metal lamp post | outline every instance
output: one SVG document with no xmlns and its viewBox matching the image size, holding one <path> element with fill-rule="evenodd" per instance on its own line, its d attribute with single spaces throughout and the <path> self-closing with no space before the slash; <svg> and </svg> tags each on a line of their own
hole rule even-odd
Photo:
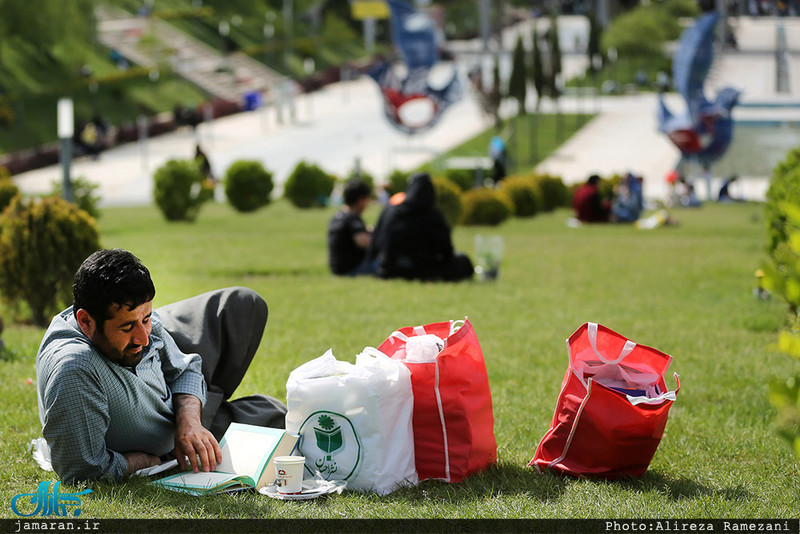
<svg viewBox="0 0 800 534">
<path fill-rule="evenodd" d="M 618 58 L 618 53 L 615 47 L 609 48 L 607 53 L 610 65 L 610 71 L 612 80 L 618 85 L 622 85 L 617 82 L 617 71 L 616 62 Z"/>
<path fill-rule="evenodd" d="M 275 14 L 272 12 L 267 12 L 265 16 L 265 22 L 263 28 L 263 33 L 265 40 L 265 63 L 269 65 L 272 54 L 272 41 L 275 34 Z"/>
<path fill-rule="evenodd" d="M 72 141 L 74 133 L 74 108 L 72 98 L 62 98 L 58 100 L 57 109 L 57 131 L 60 142 L 60 156 L 63 172 L 63 184 L 62 186 L 64 199 L 70 202 L 74 202 L 74 196 L 70 174 L 70 170 L 72 155 Z"/>
</svg>

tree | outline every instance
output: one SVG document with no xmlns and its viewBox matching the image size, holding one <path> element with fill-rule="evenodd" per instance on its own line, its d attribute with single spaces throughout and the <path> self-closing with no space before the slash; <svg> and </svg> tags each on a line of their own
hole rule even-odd
<svg viewBox="0 0 800 534">
<path fill-rule="evenodd" d="M 532 38 L 533 45 L 532 48 L 532 65 L 531 76 L 537 95 L 536 110 L 538 111 L 540 104 L 541 98 L 546 89 L 546 82 L 542 55 L 535 23 L 533 27 Z"/>
<path fill-rule="evenodd" d="M 556 100 L 559 95 L 558 78 L 562 71 L 562 62 L 557 22 L 557 16 L 555 12 L 551 16 L 551 23 L 547 33 L 548 46 L 549 52 L 549 70 L 547 78 L 550 89 L 550 96 Z"/>
<path fill-rule="evenodd" d="M 587 16 L 589 24 L 589 33 L 586 52 L 587 54 L 589 65 L 589 70 L 593 73 L 600 69 L 600 65 L 594 65 L 594 58 L 599 57 L 602 59 L 600 44 L 601 36 L 602 31 L 595 15 L 590 12 Z"/>
<path fill-rule="evenodd" d="M 502 127 L 502 119 L 500 115 L 500 107 L 502 103 L 503 95 L 501 84 L 499 69 L 499 58 L 496 58 L 494 65 L 492 86 L 489 92 L 489 98 L 490 105 L 493 110 L 495 122 L 495 126 L 498 128 Z"/>
<path fill-rule="evenodd" d="M 527 79 L 525 55 L 525 51 L 521 34 L 517 42 L 513 55 L 512 69 L 509 81 L 508 94 L 517 100 L 519 108 L 519 113 L 526 114 L 526 107 Z"/>
</svg>

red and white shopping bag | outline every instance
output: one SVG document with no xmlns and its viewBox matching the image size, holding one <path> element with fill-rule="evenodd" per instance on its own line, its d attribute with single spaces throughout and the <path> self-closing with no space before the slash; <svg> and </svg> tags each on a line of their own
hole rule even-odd
<svg viewBox="0 0 800 534">
<path fill-rule="evenodd" d="M 586 322 L 567 340 L 569 363 L 550 428 L 541 441 L 529 466 L 575 476 L 590 476 L 610 479 L 628 476 L 641 476 L 647 469 L 663 435 L 670 407 L 676 399 L 680 384 L 676 373 L 677 389 L 669 392 L 664 376 L 673 357 L 651 347 L 640 345 L 601 325 Z"/>
<path fill-rule="evenodd" d="M 471 323 L 467 319 L 403 328 L 394 332 L 380 345 L 379 350 L 391 357 L 403 361 L 411 372 L 411 380 L 414 399 L 413 424 L 417 475 L 421 481 L 430 478 L 453 482 L 459 482 L 469 475 L 484 470 L 490 465 L 496 463 L 497 449 L 494 433 L 494 421 L 491 396 L 484 358 L 477 336 Z"/>
</svg>

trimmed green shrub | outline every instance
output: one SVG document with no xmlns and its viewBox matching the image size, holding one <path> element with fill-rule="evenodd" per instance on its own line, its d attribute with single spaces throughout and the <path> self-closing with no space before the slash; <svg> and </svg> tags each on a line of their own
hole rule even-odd
<svg viewBox="0 0 800 534">
<path fill-rule="evenodd" d="M 21 301 L 26 302 L 37 325 L 46 327 L 51 317 L 71 301 L 71 293 L 74 274 L 87 256 L 100 248 L 99 235 L 95 220 L 75 205 L 57 197 L 26 200 L 17 195 L 0 217 L 0 292 L 5 300 L 12 304 Z"/>
<path fill-rule="evenodd" d="M 432 182 L 434 186 L 436 197 L 436 205 L 444 215 L 448 225 L 452 228 L 457 224 L 461 216 L 462 210 L 462 205 L 460 196 L 461 192 L 458 187 L 449 180 L 444 178 L 433 178 Z"/>
<path fill-rule="evenodd" d="M 785 159 L 777 164 L 773 170 L 769 188 L 766 195 L 765 213 L 768 233 L 768 251 L 771 255 L 779 245 L 786 242 L 788 238 L 786 210 L 781 206 L 785 201 L 796 205 L 800 204 L 800 147 L 788 152 Z"/>
<path fill-rule="evenodd" d="M 667 10 L 663 9 L 656 4 L 645 6 L 640 6 L 620 15 L 613 20 L 601 37 L 603 49 L 615 48 L 621 57 L 665 57 L 664 44 L 668 41 L 677 39 L 680 35 L 682 29 L 677 18 L 672 17 Z"/>
<path fill-rule="evenodd" d="M 777 346 L 779 351 L 800 361 L 800 289 L 800 147 L 788 153 L 785 160 L 776 165 L 768 191 L 765 211 L 768 229 L 768 242 L 767 249 L 769 260 L 764 267 L 766 287 L 784 299 L 789 307 L 788 328 L 779 334 Z M 778 411 L 774 424 L 778 434 L 788 441 L 800 459 L 800 374 L 773 380 L 769 388 L 770 401 Z"/>
<path fill-rule="evenodd" d="M 549 212 L 561 207 L 571 206 L 571 198 L 569 190 L 560 177 L 556 177 L 548 175 L 533 175 L 532 178 L 537 185 L 540 192 L 542 204 L 542 211 Z"/>
<path fill-rule="evenodd" d="M 496 190 L 485 188 L 480 188 L 467 191 L 461 194 L 462 209 L 461 223 L 465 225 L 488 225 L 493 226 L 502 223 L 512 215 L 514 208 L 510 199 L 504 194 Z"/>
<path fill-rule="evenodd" d="M 2 213 L 6 206 L 10 204 L 13 198 L 20 194 L 20 192 L 18 188 L 11 179 L 5 179 L 0 175 L 0 213 Z"/>
<path fill-rule="evenodd" d="M 781 296 L 788 303 L 790 312 L 794 316 L 800 308 L 800 147 L 789 152 L 784 160 L 775 167 L 766 197 L 765 212 L 768 235 L 767 251 L 769 259 L 764 268 L 765 274 L 765 282 L 769 289 Z"/>
<path fill-rule="evenodd" d="M 683 17 L 694 17 L 700 14 L 700 8 L 698 4 L 695 0 L 667 0 L 659 4 L 662 10 L 669 16 L 675 19 Z"/>
<path fill-rule="evenodd" d="M 532 177 L 526 176 L 512 176 L 504 179 L 500 184 L 500 190 L 506 194 L 514 205 L 514 215 L 518 217 L 531 217 L 536 215 L 542 208 L 542 201 L 540 192 L 537 183 Z"/>
<path fill-rule="evenodd" d="M 373 175 L 369 173 L 362 169 L 357 173 L 355 169 L 353 169 L 348 176 L 344 182 L 345 183 L 355 179 L 358 179 L 368 185 L 372 191 L 375 191 L 375 179 Z"/>
<path fill-rule="evenodd" d="M 328 174 L 316 165 L 300 161 L 288 178 L 284 186 L 284 196 L 298 208 L 324 207 L 328 202 L 336 181 L 334 177 Z"/>
<path fill-rule="evenodd" d="M 194 221 L 202 204 L 213 197 L 213 183 L 207 180 L 196 161 L 192 159 L 171 159 L 155 171 L 154 178 L 154 197 L 156 205 L 162 212 L 168 221 Z"/>
<path fill-rule="evenodd" d="M 407 188 L 409 179 L 412 173 L 395 169 L 388 177 L 388 186 L 387 191 L 390 196 L 400 192 L 404 192 Z"/>
<path fill-rule="evenodd" d="M 254 160 L 241 160 L 233 163 L 226 172 L 224 179 L 224 192 L 229 203 L 239 212 L 251 212 L 269 204 L 274 186 L 273 181 L 273 174 L 265 169 L 261 162 Z"/>
<path fill-rule="evenodd" d="M 96 219 L 100 217 L 100 211 L 97 205 L 102 198 L 94 193 L 100 188 L 98 184 L 91 182 L 85 177 L 80 176 L 71 180 L 75 204 L 80 208 Z M 63 197 L 63 181 L 54 181 L 52 184 L 52 195 L 58 197 Z"/>
<path fill-rule="evenodd" d="M 475 169 L 448 169 L 445 173 L 446 178 L 459 187 L 461 191 L 466 191 L 472 189 L 475 184 Z"/>
</svg>

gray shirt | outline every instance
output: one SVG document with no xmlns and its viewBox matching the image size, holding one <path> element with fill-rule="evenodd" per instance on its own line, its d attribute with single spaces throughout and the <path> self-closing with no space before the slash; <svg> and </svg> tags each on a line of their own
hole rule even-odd
<svg viewBox="0 0 800 534">
<path fill-rule="evenodd" d="M 135 369 L 125 368 L 105 358 L 81 331 L 70 307 L 53 318 L 39 349 L 36 364 L 39 412 L 45 438 L 49 446 L 54 470 L 65 482 L 106 478 L 117 480 L 125 476 L 127 465 L 122 453 L 137 451 L 161 456 L 174 448 L 174 424 L 173 395 L 185 393 L 195 395 L 205 404 L 206 386 L 201 370 L 201 359 L 198 354 L 183 354 L 163 326 L 157 313 L 153 311 L 150 342 Z"/>
</svg>

